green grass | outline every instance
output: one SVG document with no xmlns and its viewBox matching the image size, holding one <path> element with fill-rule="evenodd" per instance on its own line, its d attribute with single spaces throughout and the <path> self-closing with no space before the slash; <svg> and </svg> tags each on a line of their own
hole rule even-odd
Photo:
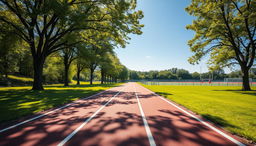
<svg viewBox="0 0 256 146">
<path fill-rule="evenodd" d="M 21 77 L 12 75 L 8 75 L 8 78 L 15 80 L 18 80 L 24 82 L 33 82 L 33 79 L 31 78 L 25 77 Z"/>
<path fill-rule="evenodd" d="M 23 83 L 29 82 L 33 82 L 33 78 L 25 77 L 18 76 L 14 75 L 8 75 L 8 78 L 12 80 L 14 80 L 20 82 L 25 82 Z M 90 83 L 87 81 L 80 81 L 80 84 L 83 85 L 87 85 Z M 75 80 L 71 80 L 70 86 L 71 85 L 76 85 L 77 81 Z M 100 84 L 100 81 L 94 81 L 93 84 Z M 62 85 L 60 84 L 54 84 L 57 85 Z"/>
<path fill-rule="evenodd" d="M 46 86 L 44 91 L 32 91 L 30 86 L 24 87 L 0 87 L 0 123 L 4 123 L 13 120 L 35 113 L 58 106 L 65 104 L 78 99 L 92 95 L 96 93 L 118 85 L 120 84 L 111 84 L 101 85 L 99 84 L 89 85 L 85 82 L 84 85 L 72 85 L 69 87 L 65 87 L 61 84 L 52 85 Z"/>
<path fill-rule="evenodd" d="M 145 85 L 141 84 L 145 87 L 173 101 L 184 106 L 194 112 L 213 122 L 218 124 L 227 130 L 231 132 L 239 135 L 256 142 L 256 91 L 240 91 L 241 87 L 235 87 L 213 86 L 184 86 L 150 85 Z"/>
</svg>

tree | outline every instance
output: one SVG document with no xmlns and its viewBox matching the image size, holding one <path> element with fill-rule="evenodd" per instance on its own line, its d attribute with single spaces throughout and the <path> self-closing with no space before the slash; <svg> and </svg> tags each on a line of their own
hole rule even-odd
<svg viewBox="0 0 256 146">
<path fill-rule="evenodd" d="M 77 52 L 76 67 L 76 72 L 77 70 L 76 75 L 77 81 L 77 85 L 80 85 L 80 74 L 84 69 L 88 67 L 88 63 L 86 59 L 87 59 L 86 53 L 80 51 L 82 51 L 85 49 L 78 48 Z"/>
<path fill-rule="evenodd" d="M 188 25 L 187 28 L 196 32 L 194 38 L 188 42 L 191 49 L 191 51 L 195 53 L 192 57 L 189 58 L 189 62 L 193 64 L 198 62 L 202 57 L 210 53 L 210 58 L 209 63 L 211 67 L 217 69 L 236 64 L 240 66 L 242 72 L 243 84 L 242 90 L 250 90 L 249 77 L 249 70 L 254 63 L 256 46 L 256 0 L 218 0 L 214 1 L 196 0 L 192 0 L 192 3 L 185 9 L 189 14 L 195 16 L 196 18 L 191 25 Z"/>
<path fill-rule="evenodd" d="M 199 80 L 200 78 L 200 74 L 198 72 L 194 72 L 193 74 L 192 72 L 192 78 L 195 79 Z"/>
<path fill-rule="evenodd" d="M 47 58 L 44 65 L 43 78 L 45 83 L 58 83 L 63 82 L 64 73 L 63 60 L 59 53 L 57 52 L 47 57 Z"/>
<path fill-rule="evenodd" d="M 104 53 L 103 49 L 100 48 L 93 45 L 92 45 L 88 47 L 89 49 L 89 55 L 88 59 L 90 74 L 90 85 L 94 84 L 93 83 L 94 76 L 94 72 L 100 61 L 101 57 L 102 54 L 103 56 L 103 51 Z"/>
<path fill-rule="evenodd" d="M 118 77 L 122 82 L 126 81 L 128 78 L 129 71 L 128 70 L 124 65 L 120 66 L 122 67 Z"/>
<path fill-rule="evenodd" d="M 129 78 L 133 80 L 139 80 L 140 78 L 137 71 L 130 70 L 129 73 Z"/>
<path fill-rule="evenodd" d="M 68 80 L 69 73 L 69 69 L 71 64 L 76 58 L 76 48 L 72 48 L 74 47 L 70 48 L 66 48 L 61 51 L 61 54 L 63 58 L 64 68 L 64 86 L 69 86 L 69 78 Z"/>
<path fill-rule="evenodd" d="M 177 75 L 179 79 L 190 79 L 191 77 L 190 73 L 186 70 L 184 69 L 178 69 L 177 71 Z"/>
<path fill-rule="evenodd" d="M 19 42 L 21 45 L 21 40 L 14 34 L 15 30 L 3 23 L 0 23 L 0 63 L 0 74 L 4 74 L 6 79 L 7 79 L 9 73 L 14 71 L 17 70 L 17 66 L 19 59 L 19 54 L 20 56 L 22 52 L 20 52 L 18 45 Z"/>
<path fill-rule="evenodd" d="M 123 66 L 120 62 L 120 61 L 116 55 L 117 54 L 112 53 L 110 56 L 110 61 L 111 59 L 112 65 L 114 67 L 109 68 L 111 69 L 107 71 L 107 74 L 110 78 L 110 82 L 117 82 L 118 79 L 120 79 L 120 74 L 123 70 Z"/>
<path fill-rule="evenodd" d="M 107 53 L 103 56 L 102 57 L 99 64 L 101 73 L 101 84 L 104 84 L 106 81 L 106 77 L 107 75 L 111 70 L 112 69 L 114 68 L 113 60 L 111 58 L 112 53 L 111 55 L 111 53 Z"/>
<path fill-rule="evenodd" d="M 158 75 L 158 79 L 169 79 L 169 77 L 171 74 L 172 73 L 166 70 L 162 70 L 164 71 L 159 71 Z"/>
<path fill-rule="evenodd" d="M 136 1 L 134 0 L 119 1 L 113 0 L 104 1 L 88 0 L 65 0 L 61 1 L 57 0 L 15 0 L 11 1 L 7 0 L 0 0 L 0 21 L 16 29 L 15 34 L 25 41 L 30 47 L 30 49 L 33 59 L 34 77 L 33 90 L 43 90 L 42 81 L 43 66 L 47 57 L 48 56 L 53 53 L 66 48 L 67 42 L 62 40 L 62 38 L 71 33 L 78 33 L 82 30 L 91 30 L 104 32 L 108 32 L 113 35 L 119 35 L 123 37 L 123 41 L 128 40 L 127 34 L 132 33 L 141 34 L 140 28 L 144 26 L 139 24 L 139 20 L 143 17 L 142 11 L 135 11 L 136 5 Z"/>
</svg>

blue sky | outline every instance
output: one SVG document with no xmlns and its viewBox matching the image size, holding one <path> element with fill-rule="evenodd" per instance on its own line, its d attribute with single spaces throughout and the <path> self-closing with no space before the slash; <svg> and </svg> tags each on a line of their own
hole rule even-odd
<svg viewBox="0 0 256 146">
<path fill-rule="evenodd" d="M 191 72 L 195 71 L 200 72 L 200 67 L 203 73 L 207 71 L 207 66 L 204 59 L 200 65 L 192 65 L 187 62 L 188 57 L 192 55 L 187 44 L 187 41 L 193 38 L 193 32 L 189 30 L 186 30 L 185 26 L 192 23 L 193 17 L 186 13 L 187 12 L 183 9 L 188 6 L 191 0 L 138 0 L 138 9 L 144 11 L 144 17 L 140 22 L 146 26 L 142 29 L 143 33 L 142 35 L 130 35 L 131 39 L 129 44 L 124 48 L 119 48 L 115 50 L 122 63 L 123 64 L 130 69 L 139 71 L 158 70 L 169 69 L 174 67 L 187 69 Z"/>
</svg>

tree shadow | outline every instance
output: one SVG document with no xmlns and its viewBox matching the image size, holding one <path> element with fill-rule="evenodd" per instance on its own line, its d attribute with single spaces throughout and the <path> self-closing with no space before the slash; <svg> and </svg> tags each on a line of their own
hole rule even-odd
<svg viewBox="0 0 256 146">
<path fill-rule="evenodd" d="M 222 127 L 230 127 L 234 128 L 241 129 L 240 127 L 230 124 L 229 122 L 222 118 L 221 117 L 208 114 L 202 114 L 201 116 L 206 119 Z"/>
<path fill-rule="evenodd" d="M 166 110 L 161 111 L 180 118 L 183 123 L 192 124 L 194 125 L 190 127 L 186 127 L 178 126 L 173 122 L 175 121 L 168 116 L 158 115 L 152 116 L 148 116 L 147 119 L 148 122 L 156 143 L 159 145 L 166 145 L 166 142 L 170 141 L 181 142 L 185 139 L 194 143 L 198 145 L 221 145 L 218 143 L 210 140 L 204 137 L 201 133 L 209 131 L 209 129 L 205 127 L 200 124 L 191 123 L 190 121 L 195 119 L 187 116 L 180 112 L 173 112 Z M 116 112 L 118 116 L 114 117 L 107 116 L 107 114 L 101 114 L 104 116 L 99 116 L 95 119 L 97 124 L 91 128 L 87 128 L 79 132 L 72 140 L 68 145 L 94 145 L 96 146 L 101 145 L 105 145 L 109 144 L 107 137 L 113 137 L 123 133 L 118 132 L 126 130 L 126 133 L 133 132 L 131 127 L 136 126 L 139 128 L 144 128 L 144 124 L 140 114 L 133 113 L 127 112 Z M 140 133 L 133 136 L 128 136 L 120 140 L 120 139 L 116 138 L 111 140 L 111 144 L 119 146 L 130 145 L 141 146 L 145 146 L 149 145 L 148 139 L 145 133 Z M 194 135 L 192 136 L 187 136 L 183 133 L 189 133 Z M 224 138 L 218 135 L 215 135 L 216 138 L 222 139 Z"/>
<path fill-rule="evenodd" d="M 163 96 L 173 95 L 173 94 L 166 92 L 154 92 L 157 94 Z"/>
<path fill-rule="evenodd" d="M 114 83 L 112 84 L 95 84 L 89 85 L 91 84 L 86 84 L 76 85 L 72 84 L 68 86 L 56 85 L 46 85 L 43 87 L 52 88 L 70 88 L 70 87 L 74 88 L 89 87 L 115 87 L 118 85 Z"/>
<path fill-rule="evenodd" d="M 246 92 L 240 93 L 243 94 L 256 96 L 256 90 L 254 93 Z"/>
<path fill-rule="evenodd" d="M 214 91 L 227 91 L 235 93 L 243 94 L 256 96 L 256 90 L 246 91 L 239 90 L 235 89 L 226 89 L 224 90 L 211 90 Z"/>
</svg>

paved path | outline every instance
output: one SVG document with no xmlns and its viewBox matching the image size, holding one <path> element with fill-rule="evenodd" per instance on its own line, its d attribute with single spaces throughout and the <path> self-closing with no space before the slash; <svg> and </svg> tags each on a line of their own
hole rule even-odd
<svg viewBox="0 0 256 146">
<path fill-rule="evenodd" d="M 88 146 L 86 145 L 114 146 L 118 145 L 123 146 L 128 145 L 137 146 L 153 146 L 157 145 L 168 146 L 187 145 L 185 146 L 202 145 L 243 145 L 233 136 L 207 122 L 202 121 L 198 116 L 155 94 L 136 83 L 127 83 L 121 86 L 116 87 L 91 97 L 80 100 L 56 110 L 42 115 L 34 119 L 30 119 L 13 127 L 0 130 L 0 145 L 22 145 L 26 146 L 35 145 L 73 145 L 80 146 L 78 145 Z"/>
</svg>

